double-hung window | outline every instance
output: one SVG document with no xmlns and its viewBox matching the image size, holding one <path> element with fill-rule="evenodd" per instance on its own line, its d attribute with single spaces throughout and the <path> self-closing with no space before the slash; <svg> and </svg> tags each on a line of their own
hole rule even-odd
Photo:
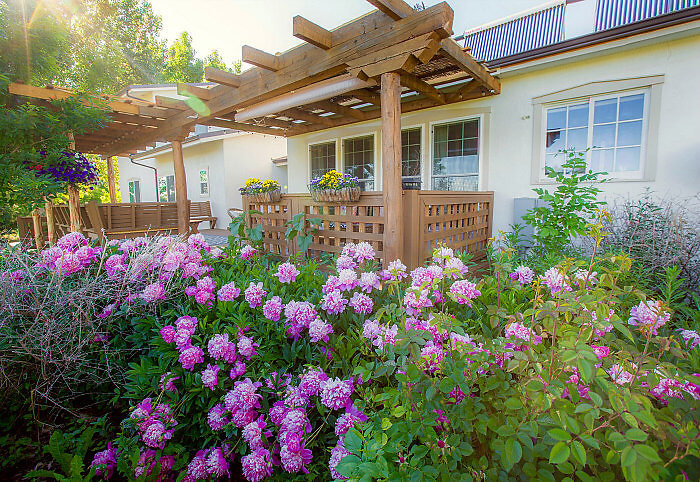
<svg viewBox="0 0 700 482">
<path fill-rule="evenodd" d="M 133 180 L 128 182 L 129 198 L 129 202 L 134 203 L 141 202 L 140 187 L 140 180 Z"/>
<path fill-rule="evenodd" d="M 409 183 L 420 183 L 421 179 L 421 127 L 402 130 L 401 135 L 402 163 L 402 181 Z"/>
<path fill-rule="evenodd" d="M 433 189 L 440 190 L 471 191 L 478 191 L 479 163 L 479 119 L 472 119 L 455 122 L 433 125 L 433 154 L 432 179 Z"/>
<path fill-rule="evenodd" d="M 316 144 L 309 146 L 310 168 L 311 180 L 322 177 L 327 172 L 336 168 L 336 141 L 326 142 L 327 143 Z"/>
<path fill-rule="evenodd" d="M 159 183 L 159 197 L 161 202 L 175 202 L 175 182 L 174 175 L 169 175 L 160 178 Z"/>
<path fill-rule="evenodd" d="M 636 91 L 631 92 L 593 97 L 547 107 L 546 112 L 545 156 L 544 165 L 559 171 L 567 155 L 561 150 L 572 150 L 583 153 L 589 170 L 608 172 L 618 178 L 641 178 L 643 174 L 643 160 L 645 148 L 645 132 L 648 115 L 648 91 Z"/>
<path fill-rule="evenodd" d="M 352 176 L 357 177 L 362 190 L 365 191 L 371 191 L 375 189 L 374 168 L 374 135 L 358 137 L 343 140 L 343 153 L 344 171 Z"/>
</svg>

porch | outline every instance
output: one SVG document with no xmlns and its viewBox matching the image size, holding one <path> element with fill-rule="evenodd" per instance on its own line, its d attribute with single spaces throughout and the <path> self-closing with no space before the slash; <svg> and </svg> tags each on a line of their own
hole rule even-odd
<svg viewBox="0 0 700 482">
<path fill-rule="evenodd" d="M 248 196 L 243 196 L 243 206 L 247 213 L 247 226 L 261 225 L 263 234 L 262 245 L 264 250 L 283 256 L 290 256 L 300 251 L 296 240 L 288 240 L 285 236 L 285 223 L 298 213 L 304 213 L 308 232 L 314 233 L 308 254 L 314 259 L 325 253 L 338 254 L 346 243 L 368 242 L 373 247 L 380 262 L 385 261 L 386 232 L 386 211 L 383 192 L 363 192 L 358 202 L 336 203 L 314 202 L 309 194 L 283 194 L 279 202 L 273 203 L 255 202 Z M 484 260 L 487 240 L 491 237 L 493 204 L 493 192 L 469 192 L 404 190 L 399 201 L 403 228 L 401 233 L 402 249 L 397 255 L 409 268 L 421 267 L 432 255 L 433 249 L 439 244 L 444 244 L 457 251 L 473 254 L 473 260 L 478 263 Z M 321 223 L 314 232 L 308 220 L 313 218 L 320 219 Z"/>
</svg>

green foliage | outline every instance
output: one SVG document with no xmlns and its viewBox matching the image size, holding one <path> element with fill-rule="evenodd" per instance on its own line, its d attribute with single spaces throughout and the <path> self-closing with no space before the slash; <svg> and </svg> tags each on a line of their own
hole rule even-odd
<svg viewBox="0 0 700 482">
<path fill-rule="evenodd" d="M 164 73 L 164 79 L 169 82 L 200 82 L 203 78 L 204 70 L 204 64 L 202 60 L 197 58 L 192 43 L 192 36 L 187 32 L 183 32 L 172 44 L 169 48 Z"/>
<path fill-rule="evenodd" d="M 285 223 L 286 228 L 285 237 L 288 241 L 293 242 L 295 238 L 300 251 L 306 255 L 307 252 L 313 240 L 313 236 L 321 225 L 322 222 L 320 218 L 311 218 L 307 220 L 304 213 L 299 213 L 291 217 L 293 218 Z"/>
<path fill-rule="evenodd" d="M 94 473 L 84 474 L 85 470 L 84 463 L 85 456 L 91 445 L 95 430 L 90 427 L 80 433 L 78 438 L 66 437 L 61 431 L 57 430 L 53 432 L 46 447 L 44 448 L 44 452 L 50 454 L 59 465 L 63 474 L 54 471 L 44 470 L 36 470 L 32 471 L 27 474 L 27 478 L 38 479 L 49 478 L 60 481 L 66 481 L 75 482 L 92 480 Z"/>
<path fill-rule="evenodd" d="M 550 167 L 546 167 L 546 176 L 557 184 L 556 190 L 552 192 L 544 188 L 537 188 L 533 189 L 540 199 L 546 202 L 548 206 L 542 206 L 531 209 L 523 219 L 535 228 L 534 237 L 541 251 L 551 251 L 558 253 L 562 251 L 574 237 L 585 235 L 586 226 L 598 209 L 606 203 L 597 199 L 600 189 L 594 185 L 604 173 L 590 171 L 586 172 L 586 164 L 582 153 L 577 153 L 573 151 L 564 151 L 567 159 L 562 166 L 562 171 L 556 171 Z"/>
<path fill-rule="evenodd" d="M 19 207 L 28 210 L 44 202 L 45 197 L 51 198 L 57 193 L 65 190 L 67 184 L 48 175 L 37 176 L 29 167 L 37 165 L 49 166 L 57 164 L 65 159 L 65 152 L 74 152 L 68 147 L 71 141 L 65 133 L 72 132 L 76 135 L 100 127 L 108 119 L 105 108 L 100 100 L 82 95 L 78 95 L 62 100 L 49 100 L 50 108 L 29 103 L 12 104 L 12 98 L 7 94 L 8 78 L 0 75 L 0 204 Z"/>
</svg>

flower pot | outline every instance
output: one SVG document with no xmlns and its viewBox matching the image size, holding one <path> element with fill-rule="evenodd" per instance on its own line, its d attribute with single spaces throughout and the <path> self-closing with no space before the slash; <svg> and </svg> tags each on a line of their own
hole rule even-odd
<svg viewBox="0 0 700 482">
<path fill-rule="evenodd" d="M 355 202 L 359 200 L 361 192 L 359 186 L 351 187 L 342 188 L 337 190 L 333 189 L 319 189 L 311 190 L 311 196 L 314 201 L 319 202 Z"/>
<path fill-rule="evenodd" d="M 260 193 L 247 194 L 250 200 L 254 202 L 267 203 L 274 203 L 279 201 L 281 197 L 281 190 L 282 189 L 278 188 L 271 191 Z"/>
</svg>

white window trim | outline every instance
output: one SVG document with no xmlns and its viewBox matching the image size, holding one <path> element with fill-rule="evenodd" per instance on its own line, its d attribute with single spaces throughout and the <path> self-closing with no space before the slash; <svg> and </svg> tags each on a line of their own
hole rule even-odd
<svg viewBox="0 0 700 482">
<path fill-rule="evenodd" d="M 433 184 L 433 177 L 434 151 L 433 147 L 434 137 L 434 126 L 459 122 L 474 120 L 478 120 L 478 133 L 477 152 L 479 172 L 477 178 L 477 191 L 484 191 L 485 181 L 484 177 L 485 163 L 484 147 L 485 127 L 485 113 L 458 117 L 454 118 L 436 120 L 428 123 L 429 139 L 429 160 L 427 168 L 427 174 L 429 190 L 435 190 Z"/>
<path fill-rule="evenodd" d="M 610 182 L 647 182 L 655 180 L 657 167 L 658 145 L 658 136 L 661 102 L 661 90 L 665 75 L 651 76 L 592 82 L 533 98 L 533 131 L 531 184 L 549 184 L 555 182 L 544 176 L 546 119 L 546 112 L 548 108 L 575 103 L 580 100 L 600 99 L 645 92 L 645 109 L 642 130 L 642 151 L 640 159 L 640 171 L 636 171 L 633 176 L 623 173 L 611 173 L 607 177 Z M 592 113 L 589 107 L 589 142 L 592 137 Z"/>
<path fill-rule="evenodd" d="M 198 176 L 199 196 L 202 198 L 209 198 L 211 194 L 211 186 L 209 172 L 209 167 L 205 167 L 207 168 L 202 168 L 198 169 Z M 201 172 L 206 172 L 207 176 L 207 193 L 205 194 L 204 195 L 201 191 Z"/>
<path fill-rule="evenodd" d="M 340 172 L 342 172 L 339 166 L 341 161 L 339 155 L 339 143 L 337 138 L 333 137 L 320 141 L 311 142 L 307 143 L 306 151 L 307 157 L 307 188 L 312 179 L 311 174 L 312 170 L 310 148 L 315 145 L 326 144 L 333 142 L 335 143 L 335 165 L 334 169 Z"/>
<path fill-rule="evenodd" d="M 338 171 L 344 173 L 345 166 L 344 163 L 344 140 L 372 136 L 373 138 L 373 153 L 374 187 L 373 191 L 364 191 L 367 192 L 377 192 L 382 190 L 382 186 L 381 182 L 382 176 L 381 166 L 379 164 L 378 159 L 379 159 L 377 150 L 378 146 L 379 133 L 375 130 L 349 135 L 338 138 L 338 142 L 336 144 L 340 151 L 340 156 L 336 156 L 336 163 L 339 167 Z"/>
</svg>

